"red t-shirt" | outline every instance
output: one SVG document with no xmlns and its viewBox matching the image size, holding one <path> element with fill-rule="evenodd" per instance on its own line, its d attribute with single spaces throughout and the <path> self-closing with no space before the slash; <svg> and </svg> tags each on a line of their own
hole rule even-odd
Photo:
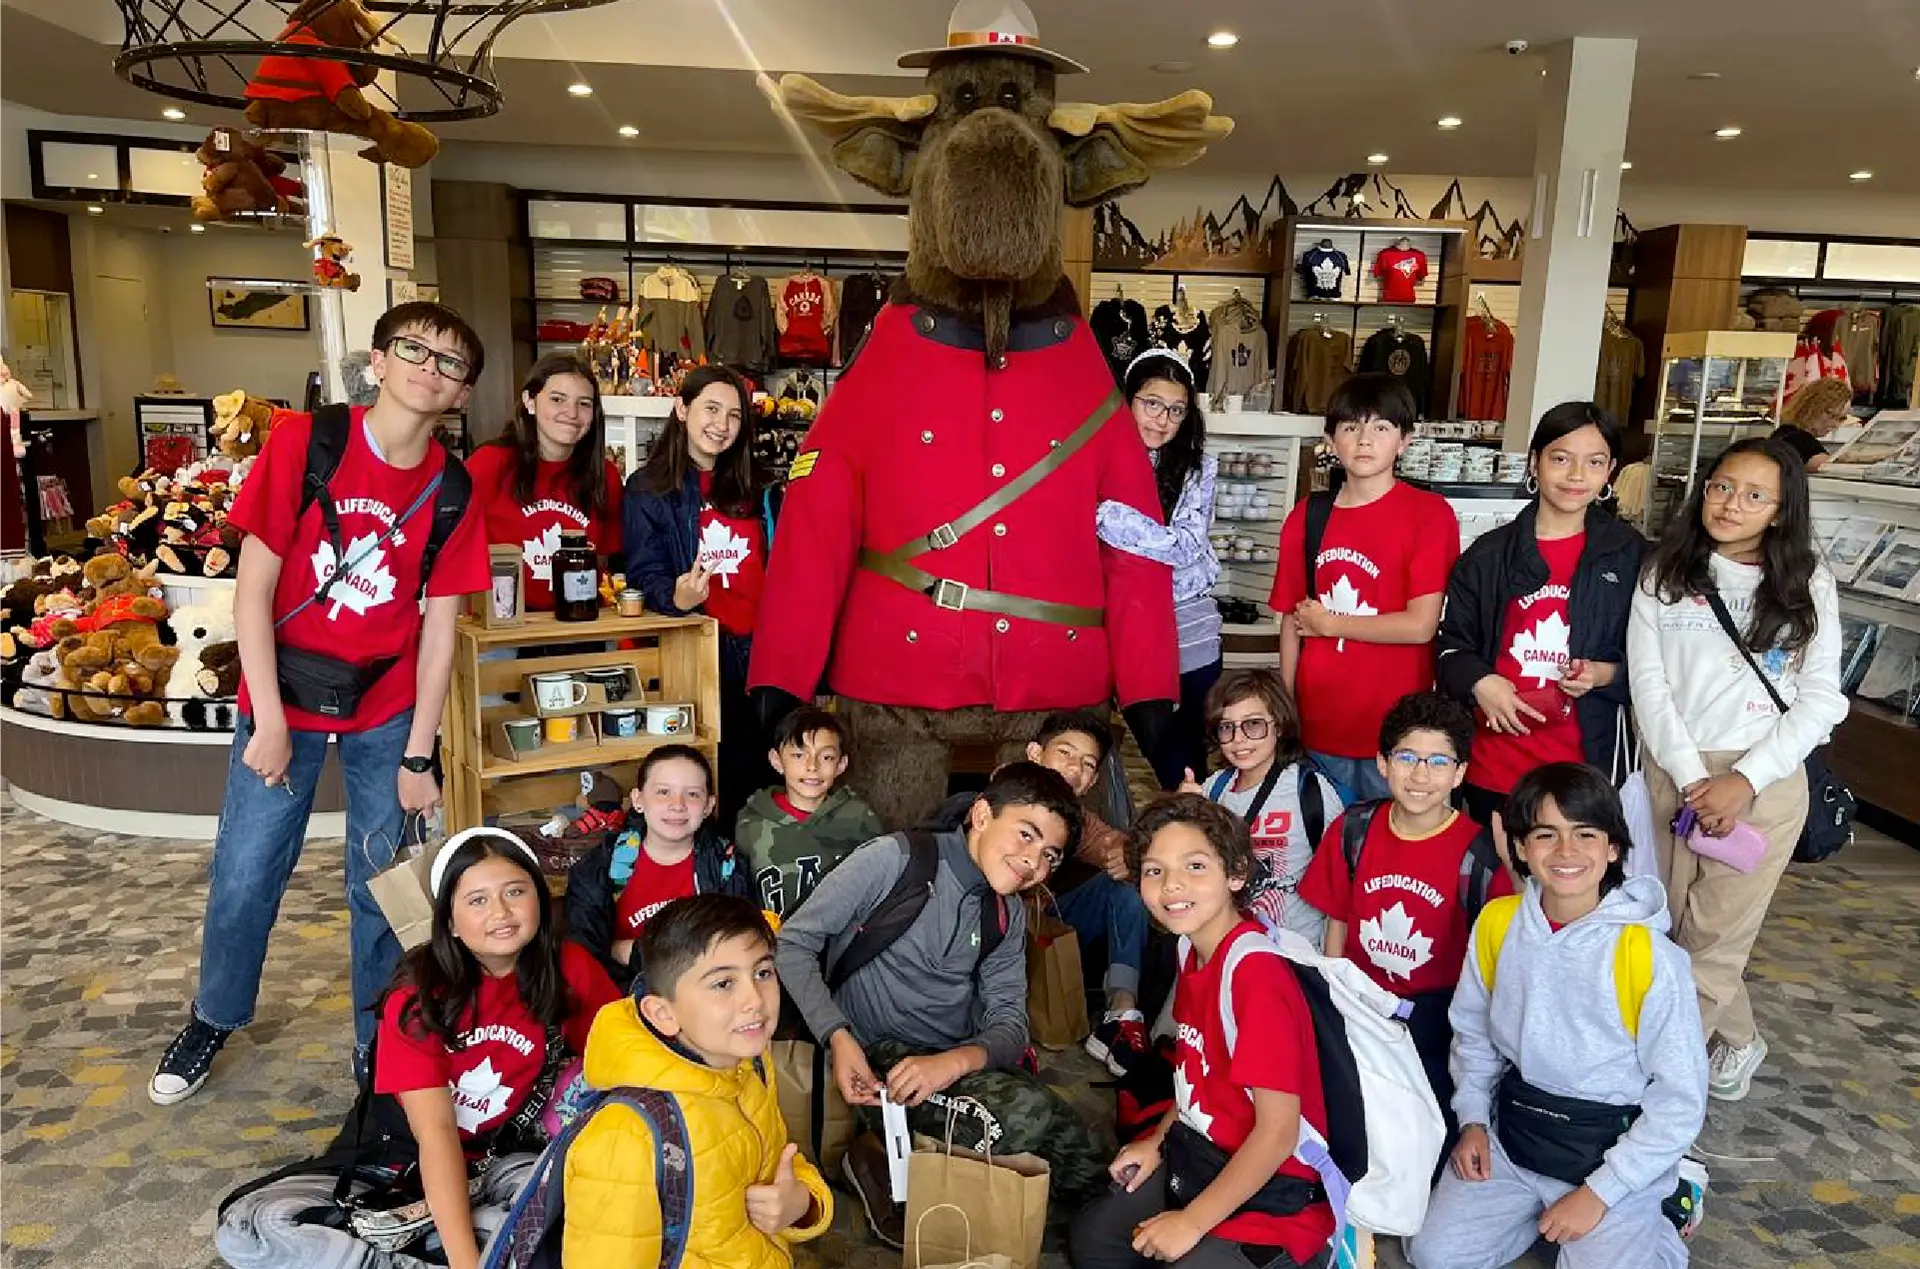
<svg viewBox="0 0 1920 1269">
<path fill-rule="evenodd" d="M 1228 934 L 1205 965 L 1195 966 L 1196 954 L 1188 947 L 1180 965 L 1173 1011 L 1176 1026 L 1175 1095 L 1181 1121 L 1230 1154 L 1244 1144 L 1256 1123 L 1251 1088 L 1297 1095 L 1304 1120 L 1324 1136 L 1327 1116 L 1312 1022 L 1299 987 L 1286 963 L 1278 955 L 1250 954 L 1240 961 L 1230 982 L 1238 1037 L 1229 1051 L 1220 1008 L 1220 975 L 1230 949 L 1238 939 L 1265 937 L 1258 923 L 1245 919 Z M 1230 1241 L 1284 1247 L 1296 1262 L 1305 1263 L 1327 1245 L 1333 1233 L 1332 1209 L 1323 1201 L 1289 1217 L 1242 1213 L 1220 1223 L 1210 1233 Z M 1315 1170 L 1290 1156 L 1276 1174 L 1317 1181 Z"/>
<path fill-rule="evenodd" d="M 1335 614 L 1366 616 L 1403 612 L 1414 598 L 1443 593 L 1459 551 L 1459 523 L 1444 497 L 1398 482 L 1385 495 L 1360 508 L 1335 507 L 1327 525 L 1316 566 L 1313 593 Z M 1405 695 L 1433 687 L 1434 655 L 1431 643 L 1412 645 L 1373 644 L 1351 639 L 1304 638 L 1296 681 L 1303 740 L 1308 749 L 1343 757 L 1368 758 L 1377 754 L 1379 726 L 1392 705 Z M 1289 613 L 1309 594 L 1305 572 L 1305 502 L 1296 506 L 1283 525 L 1275 583 L 1268 603 L 1277 613 Z"/>
<path fill-rule="evenodd" d="M 1342 822 L 1331 824 L 1302 883 L 1301 892 L 1308 902 L 1348 926 L 1344 954 L 1381 987 L 1402 997 L 1453 988 L 1459 981 L 1470 932 L 1460 896 L 1460 865 L 1480 826 L 1457 812 L 1445 826 L 1425 838 L 1405 839 L 1393 830 L 1388 806 L 1375 811 L 1354 878 L 1349 879 L 1342 843 Z M 1513 893 L 1505 869 L 1500 869 L 1490 885 L 1490 897 Z"/>
<path fill-rule="evenodd" d="M 562 531 L 587 530 L 596 555 L 618 554 L 620 546 L 623 485 L 616 465 L 605 462 L 605 501 L 597 520 L 577 505 L 565 462 L 538 462 L 532 501 L 523 505 L 512 494 L 517 453 L 511 444 L 489 444 L 481 446 L 467 462 L 477 498 L 485 510 L 486 542 L 521 547 L 527 608 L 533 611 L 549 611 L 553 608 L 551 557 L 559 548 Z"/>
<path fill-rule="evenodd" d="M 375 1092 L 387 1095 L 444 1086 L 453 1094 L 457 1126 L 463 1139 L 503 1126 L 518 1111 L 534 1087 L 545 1062 L 546 1032 L 522 1001 L 514 974 L 501 978 L 482 975 L 477 1000 L 458 1049 L 450 1050 L 431 1034 L 402 1027 L 401 1011 L 416 994 L 412 987 L 399 988 L 386 997 L 376 1047 Z M 577 1056 L 583 1054 L 591 1024 L 599 1009 L 623 995 L 592 955 L 568 940 L 561 943 L 560 968 L 572 1004 L 561 1027 L 567 1046 Z"/>
<path fill-rule="evenodd" d="M 785 314 L 785 327 L 778 340 L 780 356 L 790 360 L 822 362 L 828 355 L 830 346 L 827 335 L 825 279 L 809 275 L 790 278 L 783 289 L 780 302 Z"/>
<path fill-rule="evenodd" d="M 695 561 L 706 564 L 713 574 L 704 611 L 731 635 L 750 635 L 755 631 L 758 610 L 765 585 L 767 550 L 765 526 L 757 514 L 741 517 L 726 514 L 704 500 L 710 494 L 712 473 L 701 472 L 699 478 L 703 504 L 699 515 L 700 538 Z"/>
<path fill-rule="evenodd" d="M 1417 249 L 1386 248 L 1377 255 L 1373 269 L 1374 276 L 1380 280 L 1380 302 L 1399 304 L 1412 304 L 1417 302 L 1416 284 L 1428 275 L 1428 261 L 1426 255 Z"/>
<path fill-rule="evenodd" d="M 696 895 L 694 852 L 678 863 L 665 865 L 657 863 L 643 846 L 635 862 L 633 874 L 621 890 L 616 906 L 614 940 L 636 939 L 646 922 L 673 900 Z"/>
<path fill-rule="evenodd" d="M 364 408 L 352 411 L 347 448 L 328 488 L 338 516 L 345 561 L 336 561 L 317 504 L 298 517 L 311 425 L 308 414 L 280 413 L 230 512 L 230 522 L 278 555 L 283 562 L 271 607 L 276 620 L 305 602 L 337 567 L 360 556 L 412 503 L 444 465 L 446 450 L 430 443 L 424 460 L 411 469 L 394 468 L 374 453 L 364 429 Z M 313 604 L 275 632 L 276 643 L 364 664 L 390 655 L 399 659 L 363 696 L 353 717 L 337 720 L 286 707 L 287 725 L 298 730 L 343 733 L 372 729 L 411 707 L 415 699 L 417 651 L 421 635 L 420 564 L 431 523 L 435 498 L 429 497 L 397 533 L 355 566 L 322 603 Z M 484 590 L 489 583 L 482 515 L 470 508 L 440 552 L 428 588 L 428 596 L 457 596 Z M 243 675 L 239 709 L 251 714 L 250 694 Z"/>
<path fill-rule="evenodd" d="M 772 799 L 778 808 L 799 822 L 804 823 L 810 818 L 811 812 L 803 811 L 794 806 L 787 794 L 784 790 L 775 790 L 772 794 Z"/>
<path fill-rule="evenodd" d="M 1551 573 L 1546 585 L 1511 602 L 1504 617 L 1495 671 L 1518 688 L 1526 702 L 1549 717 L 1545 724 L 1526 719 L 1529 735 L 1511 736 L 1490 731 L 1483 714 L 1479 718 L 1468 778 L 1475 786 L 1497 793 L 1509 793 L 1523 775 L 1548 762 L 1584 762 L 1584 750 L 1572 698 L 1559 690 L 1561 673 L 1569 662 L 1569 592 L 1585 542 L 1584 533 L 1572 537 L 1536 543 Z"/>
</svg>

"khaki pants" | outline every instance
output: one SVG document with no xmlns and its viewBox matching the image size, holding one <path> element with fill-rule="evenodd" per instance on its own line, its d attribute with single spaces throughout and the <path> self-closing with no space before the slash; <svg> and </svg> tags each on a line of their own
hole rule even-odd
<svg viewBox="0 0 1920 1269">
<path fill-rule="evenodd" d="M 1759 866 L 1749 875 L 1699 855 L 1672 837 L 1669 827 L 1683 800 L 1672 779 L 1649 759 L 1644 764 L 1675 942 L 1690 954 L 1706 1039 L 1717 1036 L 1733 1047 L 1745 1047 L 1758 1036 L 1744 975 L 1753 945 L 1803 827 L 1808 810 L 1808 788 L 1800 770 L 1760 791 L 1744 820 L 1764 835 L 1768 848 Z M 1711 774 L 1726 774 L 1743 754 L 1723 751 L 1701 754 Z"/>
<path fill-rule="evenodd" d="M 1023 758 L 1047 713 L 1035 711 L 1001 713 L 983 705 L 943 711 L 883 705 L 841 697 L 838 716 L 848 726 L 854 759 L 849 781 L 891 832 L 914 826 L 946 799 L 953 746 L 961 744 L 995 744 L 997 765 Z"/>
</svg>

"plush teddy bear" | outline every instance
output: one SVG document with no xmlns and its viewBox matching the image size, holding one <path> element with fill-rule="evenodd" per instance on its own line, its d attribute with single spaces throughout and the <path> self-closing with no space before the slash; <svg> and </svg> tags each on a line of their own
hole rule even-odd
<svg viewBox="0 0 1920 1269">
<path fill-rule="evenodd" d="M 250 396 L 241 388 L 213 398 L 214 418 L 210 431 L 221 453 L 236 461 L 258 454 L 263 449 L 272 426 L 275 410 L 271 403 Z"/>
<path fill-rule="evenodd" d="M 232 591 L 208 591 L 206 602 L 183 606 L 173 611 L 166 622 L 175 636 L 176 667 L 166 681 L 167 714 L 176 726 L 196 726 L 195 719 L 205 720 L 204 711 L 189 711 L 190 703 L 201 697 L 231 698 L 237 693 L 239 674 L 237 637 L 232 610 Z"/>
<path fill-rule="evenodd" d="M 346 266 L 352 257 L 352 248 L 343 238 L 333 234 L 326 234 L 311 240 L 304 244 L 313 251 L 312 271 L 317 285 L 327 288 L 357 291 L 361 280 L 359 275 L 348 270 Z"/>
<path fill-rule="evenodd" d="M 167 721 L 167 708 L 154 698 L 164 690 L 170 671 L 179 658 L 178 650 L 162 642 L 157 624 L 167 616 L 166 604 L 148 594 L 114 592 L 77 621 L 55 624 L 63 632 L 57 647 L 63 676 L 83 692 L 69 703 L 75 716 L 101 721 L 117 718 L 132 726 L 161 726 Z"/>
<path fill-rule="evenodd" d="M 247 88 L 246 120 L 256 128 L 271 130 L 307 129 L 362 137 L 374 143 L 361 156 L 411 169 L 421 167 L 433 159 L 439 145 L 433 133 L 420 124 L 402 120 L 368 101 L 362 89 L 374 82 L 376 71 L 371 67 L 320 58 L 267 55 Z M 366 50 L 381 38 L 379 24 L 354 0 L 302 0 L 277 38 L 282 43 L 353 50 Z"/>
<path fill-rule="evenodd" d="M 12 701 L 13 708 L 26 712 L 58 719 L 64 717 L 66 712 L 66 699 L 55 687 L 61 675 L 59 656 L 53 648 L 37 651 L 27 662 L 22 673 L 21 684 Z"/>
<path fill-rule="evenodd" d="M 192 200 L 192 211 L 196 220 L 209 221 L 273 214 L 299 217 L 306 212 L 304 185 L 285 174 L 286 162 L 278 155 L 249 139 L 238 129 L 222 126 L 211 130 L 195 154 L 204 166 L 203 193 Z"/>
</svg>

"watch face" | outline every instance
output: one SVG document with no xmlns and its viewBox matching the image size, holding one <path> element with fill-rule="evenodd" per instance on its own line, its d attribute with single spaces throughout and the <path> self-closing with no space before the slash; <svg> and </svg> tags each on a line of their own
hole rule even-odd
<svg viewBox="0 0 1920 1269">
<path fill-rule="evenodd" d="M 408 756 L 401 759 L 401 766 L 407 770 L 416 773 L 428 773 L 432 767 L 431 758 Z"/>
</svg>

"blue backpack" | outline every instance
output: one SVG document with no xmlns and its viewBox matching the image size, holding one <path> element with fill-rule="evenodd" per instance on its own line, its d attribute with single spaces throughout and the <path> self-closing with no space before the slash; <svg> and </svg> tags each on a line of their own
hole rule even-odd
<svg viewBox="0 0 1920 1269">
<path fill-rule="evenodd" d="M 693 1193 L 692 1159 L 685 1120 L 674 1096 L 655 1089 L 625 1087 L 594 1094 L 546 1147 L 481 1259 L 482 1269 L 560 1269 L 564 1218 L 564 1162 L 572 1142 L 597 1112 L 609 1105 L 622 1105 L 637 1113 L 648 1126 L 655 1143 L 655 1171 L 662 1222 L 659 1269 L 680 1269 L 688 1244 Z"/>
</svg>

